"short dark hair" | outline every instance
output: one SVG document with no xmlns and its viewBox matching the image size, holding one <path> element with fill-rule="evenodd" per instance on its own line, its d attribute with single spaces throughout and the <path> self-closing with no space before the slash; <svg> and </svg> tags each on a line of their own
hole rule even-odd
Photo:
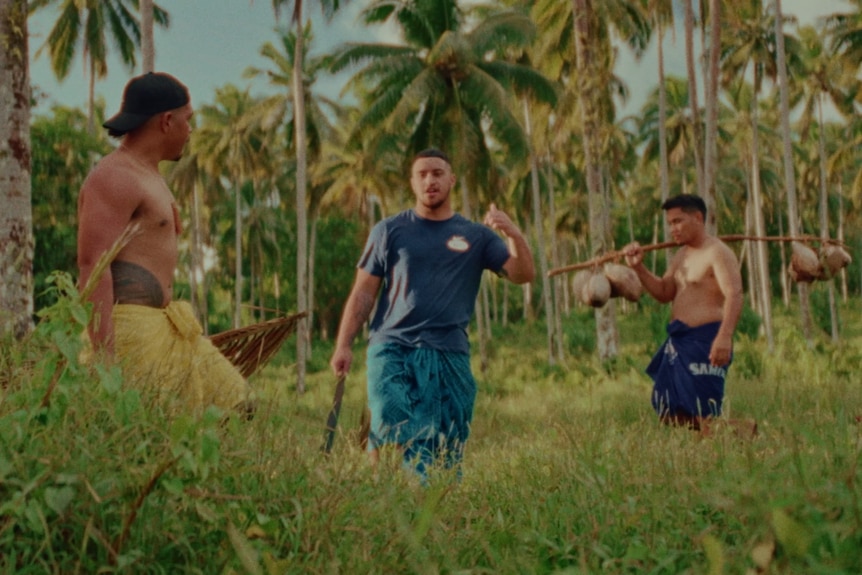
<svg viewBox="0 0 862 575">
<path fill-rule="evenodd" d="M 434 148 L 428 148 L 417 153 L 412 160 L 411 165 L 420 159 L 425 158 L 438 158 L 443 160 L 451 166 L 451 162 L 448 156 L 442 151 L 438 149 Z"/>
<path fill-rule="evenodd" d="M 678 208 L 687 213 L 700 212 L 706 220 L 707 209 L 704 200 L 699 196 L 691 194 L 680 194 L 666 200 L 662 205 L 662 209 L 666 211 L 673 208 Z"/>
</svg>

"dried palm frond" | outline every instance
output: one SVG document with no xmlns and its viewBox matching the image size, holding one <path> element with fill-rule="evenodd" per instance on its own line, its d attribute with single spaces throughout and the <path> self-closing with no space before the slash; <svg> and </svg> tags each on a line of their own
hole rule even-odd
<svg viewBox="0 0 862 575">
<path fill-rule="evenodd" d="M 298 320 L 307 316 L 307 311 L 274 319 L 240 328 L 229 330 L 212 335 L 210 339 L 215 346 L 240 372 L 244 377 L 248 378 L 269 361 L 278 350 L 285 339 L 295 331 Z"/>
</svg>

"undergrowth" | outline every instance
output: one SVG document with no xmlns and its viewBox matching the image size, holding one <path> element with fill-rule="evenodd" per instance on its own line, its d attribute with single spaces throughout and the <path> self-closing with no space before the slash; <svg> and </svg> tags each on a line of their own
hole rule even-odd
<svg viewBox="0 0 862 575">
<path fill-rule="evenodd" d="M 780 314 L 774 351 L 755 335 L 740 334 L 728 382 L 727 417 L 757 419 L 759 434 L 743 440 L 726 427 L 706 439 L 690 431 L 659 426 L 649 406 L 650 383 L 642 371 L 661 336 L 661 308 L 638 307 L 619 317 L 622 352 L 612 364 L 598 361 L 590 347 L 591 314 L 578 312 L 565 319 L 569 343 L 565 364 L 548 368 L 544 326 L 536 323 L 498 328 L 489 344 L 489 363 L 483 374 L 475 362 L 480 391 L 461 481 L 441 471 L 425 489 L 399 471 L 398 455 L 387 451 L 379 467 L 371 468 L 356 439 L 364 402 L 364 373 L 360 364 L 350 374 L 335 447 L 328 456 L 320 452 L 335 380 L 326 367 L 330 344 L 315 342 L 305 393 L 296 393 L 290 346 L 251 381 L 263 400 L 254 421 L 245 422 L 212 409 L 198 417 L 168 415 L 145 391 L 125 388 L 119 369 L 79 362 L 87 314 L 68 278 L 56 275 L 57 303 L 43 312 L 37 330 L 25 342 L 9 342 L 0 353 L 3 374 L 0 413 L 0 573 L 474 573 L 656 573 L 862 573 L 862 492 L 859 466 L 862 449 L 862 394 L 857 375 L 862 355 L 858 334 L 835 345 L 820 333 L 814 346 L 803 340 L 791 313 Z M 848 303 L 841 309 L 844 327 L 859 324 L 859 311 Z M 357 365 L 365 351 L 356 345 Z"/>
</svg>

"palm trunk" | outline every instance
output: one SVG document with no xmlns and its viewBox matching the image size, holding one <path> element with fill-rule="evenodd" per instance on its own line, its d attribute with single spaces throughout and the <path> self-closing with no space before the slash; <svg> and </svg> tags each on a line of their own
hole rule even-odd
<svg viewBox="0 0 862 575">
<path fill-rule="evenodd" d="M 311 228 L 308 257 L 308 302 L 307 306 L 308 314 L 309 343 L 308 352 L 310 356 L 312 335 L 314 331 L 315 287 L 315 258 L 317 242 L 317 230 L 319 218 L 319 202 L 312 211 L 311 224 Z"/>
<path fill-rule="evenodd" d="M 820 179 L 820 203 L 819 207 L 820 225 L 820 234 L 823 239 L 829 239 L 830 235 L 829 228 L 826 152 L 822 105 L 823 94 L 819 94 L 817 99 L 819 130 L 819 157 Z M 827 283 L 829 308 L 830 314 L 831 338 L 834 344 L 839 341 L 839 330 L 835 294 L 834 278 L 828 278 Z"/>
<path fill-rule="evenodd" d="M 743 263 L 746 269 L 748 281 L 748 294 L 750 306 L 755 313 L 760 314 L 760 307 L 757 287 L 760 283 L 756 263 L 756 256 L 754 253 L 754 241 L 745 241 L 743 251 Z M 754 209 L 754 203 L 751 197 L 751 185 L 747 182 L 746 189 L 745 230 L 746 235 L 756 235 L 753 229 Z"/>
<path fill-rule="evenodd" d="M 531 142 L 530 157 L 531 193 L 533 218 L 536 241 L 536 249 L 540 266 L 542 294 L 545 310 L 546 322 L 548 365 L 555 365 L 554 342 L 555 337 L 554 322 L 554 308 L 551 295 L 550 280 L 547 275 L 548 267 L 547 254 L 545 250 L 544 229 L 541 207 L 540 188 L 537 158 L 532 147 L 532 131 L 531 120 L 527 99 L 522 100 L 527 139 Z"/>
<path fill-rule="evenodd" d="M 785 178 L 785 187 L 787 191 L 788 225 L 790 235 L 795 237 L 800 234 L 800 221 L 797 204 L 797 194 L 793 161 L 791 133 L 789 119 L 789 86 L 787 72 L 783 30 L 783 19 L 781 7 L 781 0 L 774 0 L 775 9 L 776 47 L 779 85 L 780 90 L 781 128 L 783 144 L 783 154 Z M 808 285 L 803 282 L 797 282 L 802 328 L 803 334 L 809 346 L 813 345 L 812 325 Z"/>
<path fill-rule="evenodd" d="M 589 0 L 572 0 L 575 44 L 577 59 L 578 95 L 580 105 L 583 135 L 585 169 L 589 200 L 590 241 L 593 255 L 606 253 L 611 247 L 611 239 L 605 224 L 605 205 L 601 181 L 601 171 L 599 163 L 600 149 L 599 139 L 600 119 L 597 106 L 598 98 L 598 82 L 593 65 L 591 28 L 594 15 Z M 618 337 L 615 318 L 615 307 L 612 300 L 606 305 L 595 310 L 597 337 L 597 349 L 600 359 L 605 360 L 616 356 L 618 352 Z"/>
<path fill-rule="evenodd" d="M 233 329 L 238 329 L 241 325 L 241 308 L 243 287 L 242 260 L 242 228 L 241 205 L 241 185 L 237 183 L 235 194 L 235 293 L 234 295 L 235 299 Z"/>
<path fill-rule="evenodd" d="M 308 299 L 307 287 L 308 251 L 307 196 L 307 149 L 305 115 L 304 86 L 302 74 L 303 52 L 303 37 L 302 0 L 296 0 L 295 13 L 296 36 L 293 73 L 295 137 L 297 169 L 296 176 L 297 249 L 297 313 L 306 312 Z M 301 319 L 297 322 L 296 333 L 297 341 L 296 350 L 297 392 L 304 393 L 307 362 L 308 326 L 306 319 Z"/>
<path fill-rule="evenodd" d="M 140 0 L 141 27 L 142 72 L 146 73 L 154 71 L 154 42 L 153 19 L 153 0 Z"/>
<path fill-rule="evenodd" d="M 482 374 L 486 372 L 488 364 L 487 343 L 485 319 L 483 299 L 480 294 L 476 302 L 475 313 L 477 329 L 477 341 L 479 346 L 480 368 Z M 462 205 L 461 212 L 464 217 L 468 219 L 472 219 L 472 213 L 469 190 L 466 178 L 463 174 L 461 178 Z"/>
<path fill-rule="evenodd" d="M 667 137 L 667 86 L 664 75 L 664 27 L 659 26 L 658 33 L 658 115 L 659 179 L 661 183 L 661 198 L 662 204 L 670 195 L 670 176 L 668 172 Z M 669 236 L 666 228 L 662 237 L 667 240 Z"/>
<path fill-rule="evenodd" d="M 843 243 L 845 239 L 844 227 L 843 192 L 843 186 L 839 180 L 837 189 L 838 197 L 838 224 L 837 239 Z M 841 285 L 842 301 L 846 304 L 848 297 L 848 292 L 847 269 L 842 267 L 841 274 Z"/>
<path fill-rule="evenodd" d="M 659 135 L 661 199 L 663 204 L 669 197 L 670 189 L 668 168 L 669 164 L 667 142 L 667 95 L 664 65 L 663 38 L 663 26 L 659 25 L 658 32 L 658 56 L 659 78 Z M 663 219 L 663 228 L 662 241 L 668 241 L 670 237 L 667 222 Z M 666 265 L 670 263 L 670 251 L 665 251 Z"/>
<path fill-rule="evenodd" d="M 560 276 L 556 276 L 551 285 L 553 292 L 555 338 L 557 358 L 560 363 L 564 363 L 563 329 L 562 324 L 562 293 L 565 288 L 565 280 Z M 555 190 L 551 165 L 552 158 L 548 154 L 547 161 L 548 201 L 549 217 L 551 230 L 550 243 L 552 264 L 555 269 L 561 266 L 556 230 Z"/>
<path fill-rule="evenodd" d="M 706 126 L 704 184 L 704 198 L 707 208 L 707 230 L 711 233 L 716 233 L 718 226 L 716 208 L 717 203 L 715 182 L 717 171 L 718 102 L 718 86 L 721 22 L 721 0 L 710 0 L 710 26 L 709 73 L 706 86 Z"/>
<path fill-rule="evenodd" d="M 757 255 L 756 267 L 758 272 L 759 296 L 760 312 L 767 341 L 767 345 L 770 352 L 774 351 L 774 339 L 771 306 L 771 295 L 770 280 L 768 270 L 768 256 L 765 242 L 755 242 L 753 249 Z M 754 203 L 753 217 L 756 235 L 763 237 L 765 233 L 759 162 L 758 100 L 756 88 L 755 90 L 751 108 L 752 128 L 751 169 L 752 177 L 752 199 Z M 756 68 L 755 70 L 755 85 L 759 86 Z"/>
<path fill-rule="evenodd" d="M 780 264 L 782 296 L 782 301 L 786 309 L 789 308 L 791 301 L 791 289 L 789 283 L 789 279 L 787 259 L 784 243 L 783 243 L 778 246 L 780 260 Z M 784 224 L 780 212 L 777 216 L 779 236 L 784 236 Z"/>
<path fill-rule="evenodd" d="M 697 79 L 693 47 L 694 19 L 692 0 L 684 0 L 685 18 L 685 47 L 691 117 L 692 135 L 693 140 L 692 145 L 695 163 L 696 189 L 699 196 L 704 197 L 704 190 L 703 163 L 701 155 L 700 113 L 697 92 Z"/>
<path fill-rule="evenodd" d="M 0 337 L 10 335 L 18 339 L 24 338 L 33 328 L 33 257 L 34 247 L 31 200 L 30 129 L 30 91 L 28 49 L 27 0 L 0 0 L 0 36 L 5 44 L 0 49 L 0 204 L 3 208 L 0 217 L 0 281 L 0 292 L 3 311 L 0 315 Z"/>
<path fill-rule="evenodd" d="M 509 294 L 509 284 L 508 280 L 503 282 L 502 308 L 501 313 L 501 324 L 504 328 L 508 326 L 508 316 Z"/>
</svg>

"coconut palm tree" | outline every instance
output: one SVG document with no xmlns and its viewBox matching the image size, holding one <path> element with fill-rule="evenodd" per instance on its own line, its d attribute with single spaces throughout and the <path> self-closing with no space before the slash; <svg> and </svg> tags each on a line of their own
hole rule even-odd
<svg viewBox="0 0 862 575">
<path fill-rule="evenodd" d="M 687 76 L 689 85 L 689 96 L 690 114 L 692 125 L 692 133 L 694 141 L 693 151 L 695 164 L 696 186 L 697 194 L 704 197 L 704 187 L 703 162 L 701 146 L 702 138 L 701 139 L 700 111 L 698 102 L 697 77 L 695 70 L 694 44 L 693 33 L 695 22 L 692 0 L 683 0 L 684 10 L 685 48 Z"/>
<path fill-rule="evenodd" d="M 362 112 L 354 107 L 345 110 L 344 118 L 335 124 L 339 134 L 325 149 L 318 171 L 318 177 L 329 182 L 321 202 L 321 208 L 325 210 L 337 210 L 344 215 L 359 214 L 365 225 L 364 230 L 367 235 L 377 220 L 398 210 L 403 202 L 402 187 L 403 178 L 402 165 L 404 154 L 402 143 L 398 137 L 367 131 L 352 145 L 345 144 Z"/>
<path fill-rule="evenodd" d="M 658 115 L 657 120 L 659 144 L 658 155 L 661 196 L 662 204 L 669 196 L 670 184 L 669 184 L 667 138 L 666 128 L 667 108 L 667 99 L 664 62 L 664 32 L 666 27 L 673 28 L 673 15 L 672 4 L 670 0 L 643 0 L 643 7 L 649 16 L 651 25 L 657 36 L 658 86 Z M 668 239 L 667 223 L 663 219 L 664 239 Z M 668 251 L 667 256 L 669 262 L 670 255 Z"/>
<path fill-rule="evenodd" d="M 609 251 L 613 245 L 610 230 L 604 225 L 606 220 L 605 212 L 607 204 L 602 193 L 600 154 L 600 139 L 601 120 L 599 114 L 599 94 L 598 81 L 601 75 L 595 64 L 597 24 L 591 4 L 586 0 L 572 0 L 574 39 L 577 61 L 577 81 L 585 170 L 589 201 L 590 242 L 593 253 L 603 253 Z M 595 311 L 597 328 L 597 350 L 602 360 L 617 356 L 618 342 L 613 301 Z"/>
<path fill-rule="evenodd" d="M 724 219 L 735 218 L 736 229 L 743 229 L 747 235 L 761 235 L 766 233 L 766 222 L 778 217 L 779 166 L 774 157 L 780 154 L 774 127 L 777 122 L 777 110 L 772 100 L 759 99 L 757 108 L 753 107 L 756 96 L 753 86 L 742 78 L 736 78 L 726 91 L 727 107 L 720 110 L 722 128 L 727 138 L 724 145 L 723 171 L 717 174 L 723 191 L 720 205 L 732 207 L 723 214 Z M 743 259 L 747 268 L 751 308 L 761 316 L 764 333 L 770 351 L 774 343 L 771 308 L 771 291 L 762 289 L 770 282 L 766 245 L 762 242 L 746 242 L 743 246 Z M 782 289 L 786 291 L 785 270 L 782 265 Z"/>
<path fill-rule="evenodd" d="M 858 210 L 844 210 L 846 197 L 846 205 L 858 205 L 862 196 L 862 157 L 859 152 L 862 148 L 862 129 L 858 115 L 854 115 L 853 119 L 848 122 L 843 126 L 831 126 L 827 124 L 827 131 L 832 133 L 829 141 L 838 142 L 828 160 L 828 172 L 830 180 L 835 181 L 837 186 L 838 206 L 837 210 L 839 215 L 837 235 L 838 240 L 844 242 L 846 230 L 862 228 L 859 222 Z M 848 275 L 846 267 L 841 273 L 842 285 L 842 297 L 846 303 L 849 294 Z"/>
<path fill-rule="evenodd" d="M 430 145 L 451 151 L 456 172 L 465 176 L 467 184 L 474 189 L 481 183 L 493 188 L 494 171 L 491 145 L 502 149 L 511 165 L 525 162 L 529 153 L 529 142 L 511 103 L 511 94 L 528 94 L 540 102 L 553 103 L 556 97 L 554 85 L 530 66 L 508 61 L 499 56 L 509 50 L 523 50 L 535 38 L 535 28 L 529 17 L 512 9 L 490 13 L 470 31 L 463 31 L 465 17 L 454 0 L 422 1 L 411 3 L 376 0 L 361 14 L 367 25 L 392 20 L 403 32 L 404 45 L 349 43 L 335 50 L 332 70 L 336 72 L 355 65 L 362 66 L 350 81 L 350 86 L 370 85 L 367 110 L 355 126 L 354 135 L 381 127 L 383 131 L 406 134 L 407 157 Z"/>
<path fill-rule="evenodd" d="M 216 90 L 215 104 L 203 105 L 198 112 L 198 128 L 193 132 L 191 144 L 192 150 L 198 153 L 202 167 L 215 182 L 224 177 L 230 183 L 234 197 L 235 294 L 233 324 L 235 329 L 241 326 L 241 307 L 243 296 L 243 215 L 242 188 L 248 182 L 254 187 L 262 178 L 265 171 L 262 162 L 267 158 L 263 152 L 267 134 L 256 121 L 257 117 L 253 112 L 260 102 L 251 96 L 248 89 L 242 90 L 231 84 Z"/>
<path fill-rule="evenodd" d="M 542 62 L 547 74 L 563 83 L 564 91 L 554 114 L 557 120 L 553 129 L 558 147 L 561 142 L 569 151 L 569 162 L 576 156 L 587 181 L 590 243 L 594 255 L 612 249 L 612 235 L 608 225 L 610 205 L 605 195 L 606 188 L 602 182 L 602 157 L 605 152 L 605 143 L 611 141 L 609 126 L 615 121 L 615 96 L 625 97 L 627 91 L 623 82 L 612 74 L 615 50 L 611 41 L 613 33 L 624 40 L 637 56 L 644 51 L 649 39 L 648 21 L 639 1 L 611 0 L 604 2 L 561 2 L 554 0 L 541 0 L 535 4 L 532 13 L 541 32 L 534 60 Z M 596 323 L 599 356 L 605 358 L 616 355 L 617 341 L 614 307 L 612 303 L 596 310 Z M 571 140 L 581 141 L 577 148 L 570 145 Z"/>
<path fill-rule="evenodd" d="M 260 109 L 267 122 L 285 126 L 287 152 L 296 157 L 296 171 L 299 172 L 299 130 L 303 130 L 304 158 L 313 165 L 320 160 L 324 142 L 330 140 L 335 132 L 326 112 L 337 115 L 340 104 L 314 90 L 316 79 L 326 65 L 326 59 L 322 57 L 309 58 L 306 51 L 298 53 L 297 46 L 310 46 L 314 38 L 310 22 L 302 29 L 304 40 L 298 43 L 293 28 L 280 28 L 278 46 L 268 41 L 261 47 L 260 52 L 272 65 L 269 69 L 249 67 L 244 74 L 249 77 L 267 77 L 272 85 L 280 88 L 280 92 L 264 101 Z M 313 245 L 308 245 L 306 249 L 298 252 L 299 258 L 304 260 L 305 275 L 297 279 L 307 287 L 299 293 L 305 298 L 303 309 L 312 312 L 313 308 Z M 304 220 L 308 220 L 309 207 L 312 208 L 310 226 L 306 225 L 299 228 L 314 230 L 320 193 L 315 195 L 312 185 L 309 203 L 308 175 L 305 180 Z M 302 70 L 302 81 L 297 85 L 296 66 Z M 297 339 L 310 347 L 311 338 L 306 336 Z M 301 94 L 302 106 L 297 106 L 296 93 Z M 305 61 L 298 64 L 295 59 L 301 54 Z M 313 319 L 311 312 L 306 327 L 310 326 Z M 297 115 L 301 109 L 305 114 L 301 120 Z M 306 174 L 312 171 L 306 166 Z"/>
<path fill-rule="evenodd" d="M 644 166 L 661 160 L 662 154 L 666 154 L 669 167 L 673 167 L 673 178 L 668 177 L 668 192 L 684 193 L 689 191 L 690 182 L 695 180 L 692 149 L 695 143 L 688 111 L 688 91 L 689 85 L 686 79 L 675 76 L 667 76 L 665 80 L 664 91 L 657 87 L 649 95 L 638 117 L 638 131 L 641 142 L 644 146 L 641 155 L 641 165 Z M 663 117 L 661 111 L 661 94 L 665 96 L 665 111 Z M 666 149 L 662 153 L 662 144 Z"/>
<path fill-rule="evenodd" d="M 181 205 L 190 205 L 191 239 L 189 253 L 188 278 L 190 289 L 190 302 L 197 317 L 204 329 L 204 333 L 208 333 L 208 313 L 206 298 L 207 275 L 204 263 L 204 234 L 202 200 L 203 190 L 213 190 L 216 186 L 207 185 L 207 175 L 202 166 L 199 152 L 193 149 L 172 166 L 167 175 L 168 182 L 180 200 Z"/>
<path fill-rule="evenodd" d="M 243 74 L 247 78 L 266 78 L 270 84 L 278 88 L 279 92 L 263 100 L 257 113 L 266 130 L 282 124 L 286 130 L 285 141 L 289 152 L 295 152 L 295 134 L 299 123 L 293 95 L 295 90 L 293 69 L 296 55 L 296 33 L 291 29 L 280 27 L 278 45 L 268 41 L 261 46 L 259 53 L 271 63 L 271 68 L 248 67 Z M 303 72 L 302 84 L 307 146 L 307 156 L 312 163 L 320 160 L 324 143 L 335 138 L 335 129 L 329 118 L 340 115 L 340 104 L 315 89 L 317 78 L 327 68 L 327 57 L 310 57 L 305 53 L 305 62 L 301 65 Z M 310 46 L 314 39 L 310 21 L 304 29 L 304 45 Z"/>
<path fill-rule="evenodd" d="M 754 205 L 752 210 L 756 235 L 765 235 L 765 223 L 763 219 L 764 200 L 761 196 L 759 136 L 757 132 L 759 124 L 758 117 L 759 98 L 765 78 L 776 80 L 779 74 L 779 65 L 775 56 L 777 43 L 775 19 L 776 15 L 768 10 L 761 0 L 746 0 L 738 5 L 728 16 L 723 42 L 722 59 L 722 72 L 725 85 L 731 84 L 735 78 L 744 77 L 750 65 L 752 72 L 752 84 L 754 89 L 750 117 L 752 124 L 752 198 Z M 756 247 L 759 275 L 760 308 L 770 350 L 772 349 L 771 292 L 769 285 L 767 251 L 764 242 L 757 242 Z M 788 37 L 781 33 L 782 45 L 789 46 L 790 64 L 795 72 L 802 72 L 798 43 L 794 37 Z M 791 235 L 797 230 L 797 225 L 793 224 Z"/>
<path fill-rule="evenodd" d="M 68 76 L 72 62 L 80 49 L 89 75 L 88 117 L 91 131 L 94 131 L 93 116 L 93 105 L 96 80 L 105 78 L 108 72 L 107 57 L 109 39 L 117 49 L 120 61 L 126 66 L 128 72 L 132 73 L 136 66 L 136 47 L 140 45 L 141 31 L 140 25 L 134 15 L 138 0 L 30 0 L 29 5 L 30 13 L 59 4 L 60 14 L 42 46 L 36 52 L 37 58 L 44 49 L 48 50 L 52 70 L 59 80 L 63 80 Z M 169 14 L 158 5 L 152 5 L 153 21 L 163 27 L 169 26 Z"/>
<path fill-rule="evenodd" d="M 296 157 L 296 208 L 297 230 L 297 313 L 307 312 L 308 302 L 308 282 L 307 275 L 309 262 L 308 251 L 307 192 L 307 140 L 305 102 L 303 82 L 304 46 L 304 34 L 300 32 L 305 26 L 303 16 L 304 0 L 292 0 L 292 21 L 296 28 L 292 75 L 294 88 L 292 95 L 294 103 L 296 128 L 294 134 Z M 300 393 L 304 392 L 308 345 L 310 340 L 307 319 L 300 319 L 297 323 L 297 389 Z M 329 20 L 348 0 L 320 0 L 319 3 L 325 17 Z M 272 5 L 277 19 L 282 7 L 291 4 L 291 0 L 272 0 Z"/>
<path fill-rule="evenodd" d="M 30 173 L 30 138 L 29 134 L 30 100 L 27 17 L 27 0 L 0 0 L 0 67 L 0 132 L 0 205 L 3 215 L 0 219 L 0 266 L 4 271 L 0 276 L 0 292 L 3 296 L 0 315 L 0 337 L 12 336 L 21 339 L 32 329 L 33 299 L 33 242 Z"/>
<path fill-rule="evenodd" d="M 709 42 L 707 76 L 705 83 L 706 99 L 705 110 L 706 114 L 704 152 L 704 178 L 703 193 L 708 212 L 708 229 L 715 233 L 717 227 L 716 192 L 715 183 L 718 166 L 718 135 L 719 81 L 721 46 L 721 0 L 709 0 Z"/>
<path fill-rule="evenodd" d="M 825 38 L 814 27 L 808 26 L 798 30 L 807 73 L 800 79 L 804 93 L 803 110 L 800 123 L 804 140 L 815 122 L 817 123 L 820 197 L 819 205 L 820 233 L 825 240 L 830 237 L 829 223 L 828 176 L 825 125 L 823 119 L 823 101 L 827 98 L 839 112 L 847 118 L 851 118 L 855 112 L 854 97 L 859 89 L 859 82 L 856 78 L 856 66 L 841 54 L 827 49 Z M 832 341 L 837 341 L 839 336 L 834 284 L 830 277 L 827 285 L 829 304 Z"/>
<path fill-rule="evenodd" d="M 783 144 L 783 154 L 789 231 L 792 236 L 796 236 L 800 233 L 801 223 L 799 215 L 792 146 L 792 136 L 790 126 L 790 88 L 788 76 L 787 43 L 783 29 L 784 23 L 781 6 L 781 0 L 773 0 L 775 15 L 774 19 L 776 64 L 780 97 L 780 111 L 781 129 Z M 809 345 L 813 345 L 813 338 L 808 285 L 798 281 L 797 285 L 803 334 Z M 796 48 L 791 54 L 795 57 L 800 52 Z"/>
<path fill-rule="evenodd" d="M 831 39 L 830 48 L 858 67 L 862 62 L 862 0 L 844 0 L 853 7 L 850 11 L 835 13 L 824 19 L 827 36 Z"/>
</svg>

